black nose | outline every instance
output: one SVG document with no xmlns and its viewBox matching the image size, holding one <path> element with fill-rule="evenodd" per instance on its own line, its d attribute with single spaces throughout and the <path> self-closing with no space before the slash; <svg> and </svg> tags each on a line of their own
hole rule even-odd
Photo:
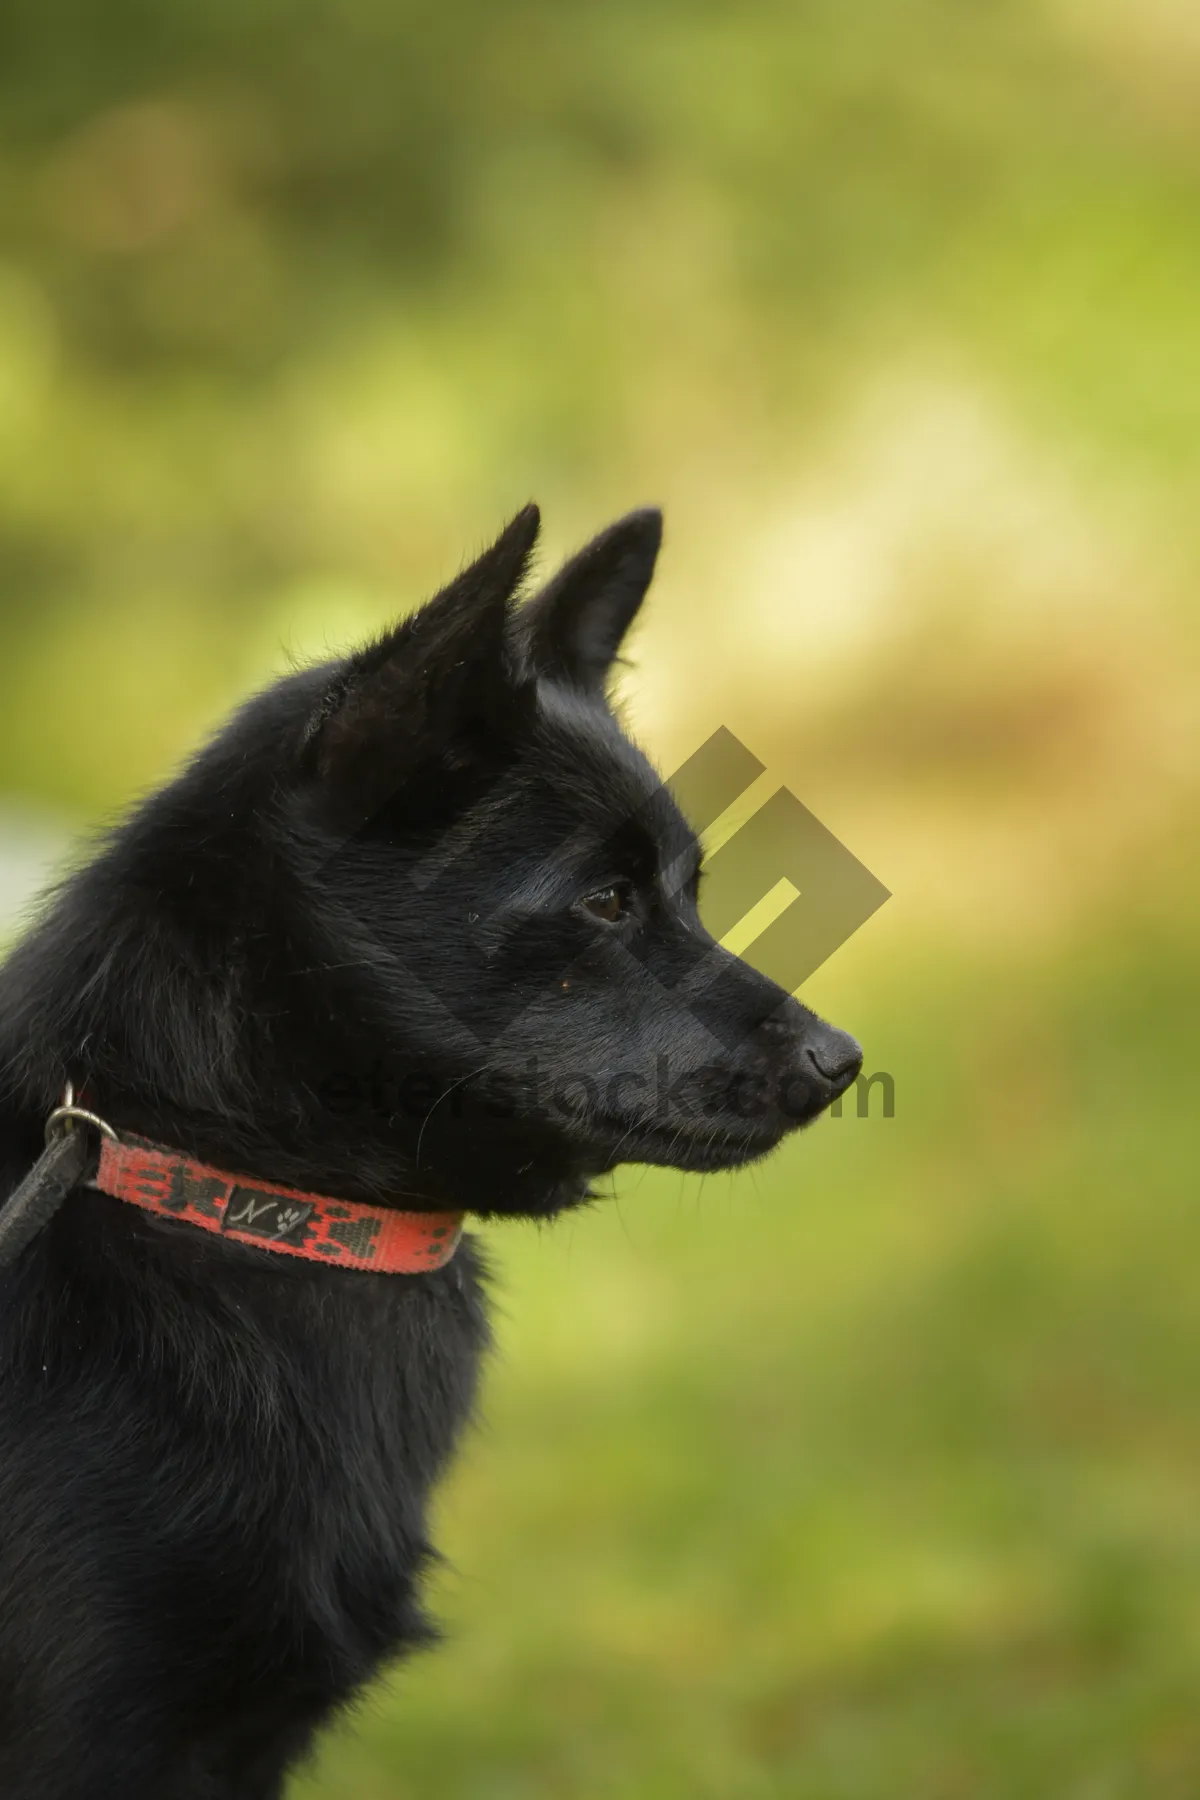
<svg viewBox="0 0 1200 1800">
<path fill-rule="evenodd" d="M 862 1049 L 856 1040 L 847 1033 L 821 1023 L 812 1031 L 806 1034 L 805 1052 L 821 1076 L 830 1083 L 836 1093 L 841 1093 L 857 1076 L 862 1066 Z"/>
</svg>

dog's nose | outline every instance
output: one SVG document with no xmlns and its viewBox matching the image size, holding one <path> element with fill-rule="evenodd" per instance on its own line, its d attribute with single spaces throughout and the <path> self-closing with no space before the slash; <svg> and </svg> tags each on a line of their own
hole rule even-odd
<svg viewBox="0 0 1200 1800">
<path fill-rule="evenodd" d="M 820 1075 L 830 1083 L 836 1094 L 843 1092 L 857 1076 L 862 1066 L 863 1055 L 861 1047 L 852 1035 L 821 1023 L 814 1032 L 807 1033 L 804 1051 Z"/>
</svg>

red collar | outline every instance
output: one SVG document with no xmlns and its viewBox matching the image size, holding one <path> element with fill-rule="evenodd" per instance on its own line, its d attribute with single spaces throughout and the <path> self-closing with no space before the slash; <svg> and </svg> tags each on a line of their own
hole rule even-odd
<svg viewBox="0 0 1200 1800">
<path fill-rule="evenodd" d="M 102 1135 L 99 1168 L 90 1185 L 160 1217 L 176 1219 L 255 1247 L 343 1268 L 388 1273 L 414 1273 L 442 1268 L 454 1254 L 462 1235 L 463 1212 L 419 1213 L 344 1201 L 231 1174 L 196 1161 L 177 1152 L 132 1137 L 121 1140 Z"/>
</svg>

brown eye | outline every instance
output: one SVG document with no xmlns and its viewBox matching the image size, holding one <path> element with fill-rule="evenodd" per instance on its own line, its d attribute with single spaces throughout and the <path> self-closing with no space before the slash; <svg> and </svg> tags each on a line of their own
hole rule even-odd
<svg viewBox="0 0 1200 1800">
<path fill-rule="evenodd" d="M 581 904 L 591 915 L 608 923 L 617 923 L 622 917 L 626 909 L 626 895 L 624 890 L 615 884 L 596 891 L 584 897 Z"/>
</svg>

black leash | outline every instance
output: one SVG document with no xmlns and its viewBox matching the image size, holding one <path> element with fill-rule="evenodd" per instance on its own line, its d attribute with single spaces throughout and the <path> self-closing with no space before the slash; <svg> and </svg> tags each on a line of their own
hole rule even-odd
<svg viewBox="0 0 1200 1800">
<path fill-rule="evenodd" d="M 84 1125 L 90 1124 L 111 1135 L 111 1127 L 92 1113 L 73 1104 L 73 1090 L 68 1083 L 62 1104 L 51 1113 L 46 1124 L 46 1147 L 27 1174 L 0 1209 L 0 1269 L 12 1263 L 29 1242 L 44 1228 L 86 1171 L 92 1155 Z"/>
<path fill-rule="evenodd" d="M 89 1148 L 83 1132 L 70 1131 L 55 1136 L 0 1210 L 0 1268 L 10 1264 L 32 1239 L 49 1221 L 83 1174 L 89 1159 Z"/>
</svg>

